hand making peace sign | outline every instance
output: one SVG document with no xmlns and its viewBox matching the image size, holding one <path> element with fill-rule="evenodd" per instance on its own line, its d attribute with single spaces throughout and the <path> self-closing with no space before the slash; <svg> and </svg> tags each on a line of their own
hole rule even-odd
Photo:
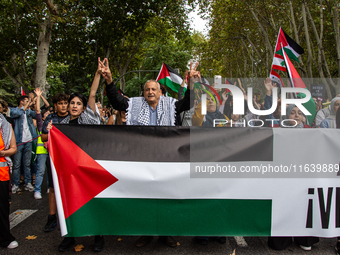
<svg viewBox="0 0 340 255">
<path fill-rule="evenodd" d="M 196 71 L 197 68 L 199 64 L 199 62 L 196 63 L 195 67 L 193 67 L 193 62 L 191 62 L 190 65 L 189 82 L 189 89 L 193 89 L 194 87 L 194 83 L 200 79 L 201 79 L 201 75 L 199 71 Z"/>
<path fill-rule="evenodd" d="M 112 75 L 109 67 L 109 63 L 107 58 L 104 58 L 103 63 L 98 57 L 98 68 L 97 72 L 100 72 L 105 80 L 106 80 L 107 85 L 108 84 L 112 83 Z"/>
</svg>

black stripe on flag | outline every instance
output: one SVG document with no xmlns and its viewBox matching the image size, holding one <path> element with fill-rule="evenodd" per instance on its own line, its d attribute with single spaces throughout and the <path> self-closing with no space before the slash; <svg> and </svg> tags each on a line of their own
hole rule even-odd
<svg viewBox="0 0 340 255">
<path fill-rule="evenodd" d="M 302 47 L 298 44 L 287 34 L 283 31 L 283 28 L 282 30 L 286 38 L 287 42 L 297 53 L 301 55 L 302 53 L 303 55 L 304 51 Z"/>
<path fill-rule="evenodd" d="M 191 162 L 227 162 L 250 161 L 273 161 L 273 135 L 272 128 L 257 128 L 253 127 L 243 128 L 206 128 L 201 127 L 197 128 L 192 128 L 190 134 L 190 149 L 191 147 L 190 156 Z"/>
<path fill-rule="evenodd" d="M 273 133 L 271 128 L 215 128 L 193 127 L 172 127 L 138 126 L 82 125 L 59 125 L 55 126 L 65 135 L 91 157 L 96 160 L 128 161 L 151 162 L 227 162 L 250 161 L 273 161 Z"/>
<path fill-rule="evenodd" d="M 171 73 L 172 73 L 178 76 L 179 77 L 181 78 L 179 79 L 183 79 L 179 73 L 168 65 L 164 63 L 167 68 L 170 74 Z"/>
<path fill-rule="evenodd" d="M 96 160 L 128 161 L 149 162 L 190 162 L 190 129 L 183 127 L 134 126 L 88 125 L 62 125 L 56 125 L 56 127 L 91 157 Z"/>
</svg>

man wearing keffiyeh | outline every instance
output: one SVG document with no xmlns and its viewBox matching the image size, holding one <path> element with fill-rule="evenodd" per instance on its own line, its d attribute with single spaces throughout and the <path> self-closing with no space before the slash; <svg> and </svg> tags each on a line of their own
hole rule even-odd
<svg viewBox="0 0 340 255">
<path fill-rule="evenodd" d="M 198 65 L 198 62 L 194 68 L 191 62 L 190 73 L 190 77 L 192 81 L 190 81 L 189 89 L 187 90 L 183 99 L 179 100 L 169 97 L 162 96 L 160 86 L 158 82 L 154 80 L 147 81 L 144 86 L 144 97 L 140 97 L 126 98 L 119 94 L 113 82 L 107 59 L 102 62 L 102 74 L 106 81 L 106 90 L 109 101 L 114 108 L 120 111 L 127 111 L 127 125 L 141 125 L 164 126 L 175 126 L 175 115 L 189 109 L 193 106 L 194 98 L 189 96 L 194 84 L 193 80 L 201 75 L 196 69 Z M 105 61 L 107 65 L 104 65 Z"/>
<path fill-rule="evenodd" d="M 190 74 L 189 89 L 187 90 L 183 99 L 177 100 L 171 97 L 164 97 L 161 92 L 160 85 L 157 81 L 153 80 L 147 81 L 144 86 L 144 97 L 140 97 L 126 98 L 119 94 L 114 83 L 113 82 L 107 59 L 104 59 L 102 66 L 102 74 L 106 81 L 106 92 L 111 105 L 116 109 L 120 111 L 127 111 L 127 125 L 139 125 L 162 126 L 175 126 L 176 115 L 191 108 L 194 102 L 194 96 L 190 97 L 190 94 L 193 90 L 195 78 L 196 79 L 200 77 L 200 73 L 196 69 L 199 63 L 193 68 L 193 62 L 190 66 Z M 141 247 L 150 242 L 153 238 L 153 236 L 142 236 L 137 240 L 135 244 L 137 247 Z M 166 244 L 171 247 L 176 247 L 177 243 L 171 236 L 161 236 L 160 239 Z"/>
</svg>

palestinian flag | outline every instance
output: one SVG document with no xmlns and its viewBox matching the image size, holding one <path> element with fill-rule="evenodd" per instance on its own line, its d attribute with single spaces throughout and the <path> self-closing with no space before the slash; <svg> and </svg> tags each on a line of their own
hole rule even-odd
<svg viewBox="0 0 340 255">
<path fill-rule="evenodd" d="M 279 83 L 281 87 L 284 86 L 281 79 L 280 75 L 276 72 L 273 70 L 278 70 L 280 71 L 287 72 L 287 70 L 284 59 L 282 50 L 281 45 L 282 44 L 287 54 L 290 59 L 299 62 L 298 58 L 301 54 L 305 53 L 304 52 L 303 48 L 299 45 L 291 38 L 284 32 L 282 28 L 280 28 L 274 53 L 274 55 L 271 72 L 270 77 L 272 80 Z"/>
<path fill-rule="evenodd" d="M 284 54 L 284 59 L 288 74 L 291 87 L 298 88 L 303 88 L 308 90 L 306 86 L 297 71 L 292 63 L 289 58 L 288 55 L 285 50 L 283 56 Z M 308 120 L 309 125 L 311 126 L 314 120 L 316 113 L 316 106 L 314 101 L 312 97 L 311 97 L 309 101 L 303 104 L 303 106 L 312 114 L 306 116 Z M 300 93 L 299 92 L 296 96 L 299 98 L 304 98 L 305 96 L 304 94 Z"/>
<path fill-rule="evenodd" d="M 22 87 L 20 88 L 21 92 L 21 96 L 25 96 L 26 95 Z"/>
<path fill-rule="evenodd" d="M 169 66 L 164 63 L 163 64 L 159 73 L 156 80 L 157 81 L 161 84 L 162 84 L 168 87 L 175 92 L 178 92 L 180 86 L 183 80 L 181 76 L 173 69 Z M 184 93 L 187 87 L 187 84 L 185 84 L 185 86 Z"/>
<path fill-rule="evenodd" d="M 323 154 L 322 163 L 327 164 L 338 162 L 339 145 L 337 141 L 340 135 L 335 129 L 325 133 L 315 129 L 279 129 L 178 127 L 55 125 L 50 132 L 50 152 L 60 225 L 62 235 L 75 236 L 106 235 L 136 235 L 235 236 L 339 236 L 340 232 L 333 220 L 337 206 L 328 187 L 338 187 L 337 178 L 320 178 L 316 173 L 312 173 L 314 178 L 300 178 L 298 166 L 304 163 L 315 164 Z M 316 144 L 323 144 L 327 141 L 327 146 L 312 147 L 306 142 L 311 136 Z M 293 172 L 295 166 L 298 171 L 291 177 L 283 171 L 289 168 Z M 246 172 L 241 169 L 254 169 Z M 266 167 L 267 174 L 263 174 Z"/>
</svg>

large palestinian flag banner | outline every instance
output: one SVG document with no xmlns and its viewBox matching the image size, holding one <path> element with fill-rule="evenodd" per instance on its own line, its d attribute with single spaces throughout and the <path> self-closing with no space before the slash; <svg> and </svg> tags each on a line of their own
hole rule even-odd
<svg viewBox="0 0 340 255">
<path fill-rule="evenodd" d="M 335 129 L 307 129 L 233 128 L 171 127 L 55 125 L 50 132 L 50 152 L 60 225 L 62 235 L 74 236 L 105 235 L 124 235 L 245 236 L 312 236 L 331 237 L 340 236 L 340 186 L 336 171 L 339 169 L 340 131 Z"/>
</svg>

